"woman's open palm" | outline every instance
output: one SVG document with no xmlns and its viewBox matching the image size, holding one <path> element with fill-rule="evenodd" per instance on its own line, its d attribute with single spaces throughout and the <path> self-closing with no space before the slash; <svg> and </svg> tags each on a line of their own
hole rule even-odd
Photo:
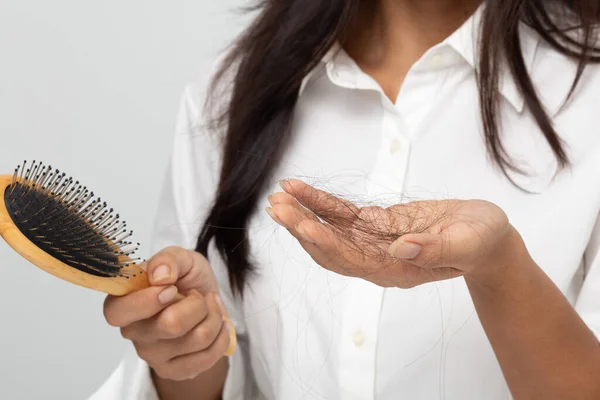
<svg viewBox="0 0 600 400">
<path fill-rule="evenodd" d="M 497 205 L 481 200 L 418 201 L 386 207 L 358 207 L 349 202 L 297 180 L 282 181 L 283 191 L 269 197 L 272 207 L 267 210 L 273 219 L 288 230 L 317 263 L 327 269 L 344 275 L 363 278 L 381 286 L 408 288 L 429 282 L 453 278 L 464 275 L 485 266 L 486 262 L 502 251 L 502 240 L 511 227 L 505 214 Z"/>
</svg>

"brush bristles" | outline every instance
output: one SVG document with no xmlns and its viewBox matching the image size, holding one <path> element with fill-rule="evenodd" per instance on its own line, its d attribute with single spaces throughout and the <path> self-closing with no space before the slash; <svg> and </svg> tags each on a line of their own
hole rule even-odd
<svg viewBox="0 0 600 400">
<path fill-rule="evenodd" d="M 45 252 L 66 264 L 89 274 L 103 277 L 132 276 L 126 267 L 144 260 L 131 258 L 140 245 L 126 240 L 134 233 L 126 229 L 127 224 L 99 198 L 95 198 L 93 193 L 76 181 L 57 170 L 34 161 L 29 168 L 26 162 L 15 170 L 12 181 L 5 191 L 4 198 L 8 212 L 16 226 L 28 239 Z"/>
</svg>

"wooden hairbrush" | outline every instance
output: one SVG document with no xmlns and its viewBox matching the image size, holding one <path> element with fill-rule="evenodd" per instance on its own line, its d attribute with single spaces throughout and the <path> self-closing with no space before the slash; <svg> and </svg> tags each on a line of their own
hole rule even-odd
<svg viewBox="0 0 600 400">
<path fill-rule="evenodd" d="M 126 229 L 126 223 L 104 202 L 81 184 L 57 170 L 34 161 L 29 168 L 26 163 L 16 168 L 14 174 L 0 176 L 0 234 L 11 248 L 34 265 L 59 278 L 77 285 L 109 294 L 120 296 L 149 287 L 149 282 L 143 267 L 143 260 L 132 257 L 139 245 L 128 241 L 133 232 Z M 230 319 L 223 317 L 230 327 L 230 345 L 226 352 L 228 356 L 234 353 L 236 346 L 236 334 Z"/>
</svg>

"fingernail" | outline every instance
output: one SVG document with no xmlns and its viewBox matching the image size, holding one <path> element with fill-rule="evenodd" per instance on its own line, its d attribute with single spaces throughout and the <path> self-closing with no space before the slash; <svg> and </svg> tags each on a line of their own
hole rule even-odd
<svg viewBox="0 0 600 400">
<path fill-rule="evenodd" d="M 285 188 L 289 188 L 289 184 L 288 180 L 283 180 L 279 181 L 279 184 L 282 189 L 287 192 L 287 189 Z"/>
<path fill-rule="evenodd" d="M 227 315 L 227 311 L 223 301 L 220 295 L 218 294 L 216 294 L 214 300 L 215 298 L 215 302 L 218 306 L 220 310 L 222 316 L 226 316 Z"/>
<path fill-rule="evenodd" d="M 268 201 L 271 206 L 273 206 L 273 202 L 272 199 L 273 195 L 271 194 L 267 196 Z"/>
<path fill-rule="evenodd" d="M 165 279 L 168 279 L 170 275 L 170 267 L 166 265 L 162 265 L 158 267 L 157 267 L 153 274 L 153 283 L 157 283 Z"/>
<path fill-rule="evenodd" d="M 316 244 L 315 240 L 312 239 L 307 233 L 304 228 L 300 226 L 296 226 L 295 229 L 297 233 L 303 240 L 313 244 Z"/>
<path fill-rule="evenodd" d="M 267 207 L 266 210 L 266 211 L 271 218 L 276 222 L 281 225 L 283 225 L 282 223 L 271 207 Z"/>
<path fill-rule="evenodd" d="M 169 286 L 169 287 L 165 289 L 158 295 L 158 299 L 160 303 L 164 305 L 167 304 L 172 301 L 177 293 L 178 292 L 177 287 L 173 286 Z"/>
<path fill-rule="evenodd" d="M 405 242 L 400 240 L 395 242 L 389 247 L 388 251 L 390 255 L 396 258 L 409 260 L 417 257 L 422 250 L 422 246 L 418 244 L 410 242 Z"/>
</svg>

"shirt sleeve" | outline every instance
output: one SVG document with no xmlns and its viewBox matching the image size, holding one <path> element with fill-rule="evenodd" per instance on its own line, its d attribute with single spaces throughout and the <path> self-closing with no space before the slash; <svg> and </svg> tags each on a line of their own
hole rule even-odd
<svg viewBox="0 0 600 400">
<path fill-rule="evenodd" d="M 203 129 L 199 123 L 201 114 L 198 99 L 202 98 L 201 93 L 195 85 L 191 85 L 186 88 L 181 102 L 173 148 L 162 188 L 152 244 L 152 254 L 171 245 L 194 249 L 201 226 L 211 206 L 218 182 L 221 155 L 219 138 L 213 133 Z M 223 400 L 232 400 L 253 398 L 255 386 L 249 372 L 248 351 L 248 343 L 241 302 L 238 297 L 234 297 L 229 283 L 227 269 L 214 249 L 209 250 L 211 263 L 218 282 L 223 300 L 229 312 L 238 336 L 238 346 L 236 351 L 229 359 L 229 370 L 224 389 Z M 148 365 L 138 357 L 132 345 L 117 368 L 99 390 L 91 396 L 89 400 L 158 400 L 159 398 L 153 385 Z"/>
<path fill-rule="evenodd" d="M 600 215 L 597 220 L 590 240 L 584 256 L 584 268 L 585 278 L 575 304 L 576 310 L 591 330 L 595 333 L 596 337 L 600 340 Z"/>
</svg>

